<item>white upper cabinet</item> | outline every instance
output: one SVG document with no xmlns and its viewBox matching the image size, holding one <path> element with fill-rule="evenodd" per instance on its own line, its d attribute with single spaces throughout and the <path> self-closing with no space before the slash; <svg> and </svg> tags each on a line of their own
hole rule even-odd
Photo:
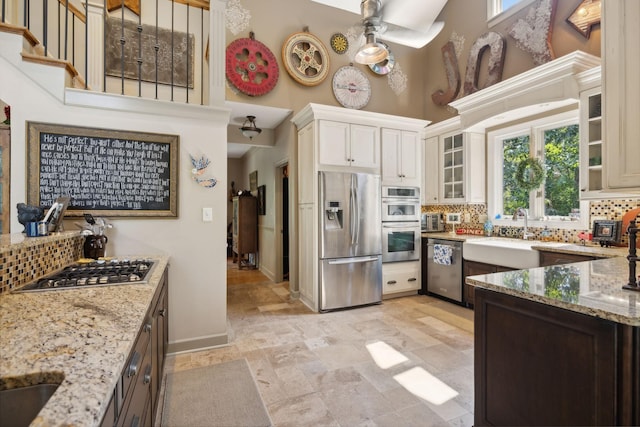
<svg viewBox="0 0 640 427">
<path fill-rule="evenodd" d="M 439 198 L 439 138 L 435 136 L 426 139 L 424 149 L 424 166 L 422 171 L 423 181 L 422 203 L 427 205 L 432 204 L 438 204 Z"/>
<path fill-rule="evenodd" d="M 603 131 L 605 144 L 603 156 L 604 178 L 603 186 L 606 190 L 621 192 L 640 191 L 640 58 L 638 47 L 640 41 L 640 1 L 602 1 L 602 35 L 603 47 L 602 51 L 603 75 Z"/>
<path fill-rule="evenodd" d="M 580 95 L 580 199 L 586 199 L 603 198 L 603 150 L 602 115 L 601 88 L 598 86 L 587 90 L 582 91 Z M 600 73 L 598 72 L 598 81 Z"/>
<path fill-rule="evenodd" d="M 380 146 L 377 127 L 324 120 L 319 120 L 319 163 L 325 165 L 358 167 L 379 170 L 380 166 Z"/>
<path fill-rule="evenodd" d="M 440 203 L 486 203 L 486 193 L 485 189 L 486 177 L 485 158 L 486 148 L 484 134 L 464 132 L 441 136 L 439 146 L 441 165 L 441 184 L 439 188 L 439 197 Z"/>
<path fill-rule="evenodd" d="M 417 132 L 413 132 L 394 129 L 382 128 L 382 184 L 398 184 L 420 186 L 421 171 L 420 164 L 420 137 Z"/>
<path fill-rule="evenodd" d="M 486 203 L 486 145 L 484 133 L 461 131 L 459 116 L 428 127 L 425 147 L 423 183 L 424 195 L 423 200 L 425 204 L 478 203 Z"/>
</svg>

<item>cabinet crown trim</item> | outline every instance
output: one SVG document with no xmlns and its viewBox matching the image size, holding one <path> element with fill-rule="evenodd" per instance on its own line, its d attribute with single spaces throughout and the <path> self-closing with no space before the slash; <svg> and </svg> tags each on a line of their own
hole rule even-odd
<svg viewBox="0 0 640 427">
<path fill-rule="evenodd" d="M 522 73 L 466 96 L 449 104 L 458 110 L 463 128 L 476 127 L 480 130 L 500 123 L 486 120 L 498 115 L 509 115 L 504 119 L 509 121 L 576 103 L 579 98 L 580 86 L 576 75 L 580 73 L 601 65 L 600 58 L 578 50 Z M 534 111 L 524 107 L 535 107 Z"/>
<path fill-rule="evenodd" d="M 355 124 L 369 125 L 382 128 L 383 127 L 406 130 L 421 131 L 432 122 L 427 120 L 391 115 L 380 113 L 349 109 L 345 108 L 313 103 L 309 103 L 290 120 L 299 130 L 313 120 L 323 119 Z"/>
</svg>

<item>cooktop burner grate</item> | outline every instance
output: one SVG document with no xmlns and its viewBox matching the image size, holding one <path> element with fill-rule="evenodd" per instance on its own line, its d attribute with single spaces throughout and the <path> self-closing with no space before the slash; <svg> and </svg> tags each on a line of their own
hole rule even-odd
<svg viewBox="0 0 640 427">
<path fill-rule="evenodd" d="M 115 259 L 111 260 L 99 260 L 86 263 L 74 263 L 57 272 L 39 279 L 15 291 L 16 292 L 42 291 L 49 290 L 68 289 L 82 287 L 116 285 L 134 283 L 146 283 L 149 274 L 154 264 L 153 260 L 143 259 L 130 260 L 126 259 Z"/>
</svg>

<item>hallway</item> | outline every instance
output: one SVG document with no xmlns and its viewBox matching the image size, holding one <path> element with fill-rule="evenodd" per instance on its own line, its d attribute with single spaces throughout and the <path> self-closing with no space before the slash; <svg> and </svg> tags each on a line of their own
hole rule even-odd
<svg viewBox="0 0 640 427">
<path fill-rule="evenodd" d="M 240 270 L 228 262 L 228 317 L 230 344 L 226 347 L 168 357 L 165 372 L 183 370 L 246 357 L 275 426 L 470 426 L 473 422 L 473 334 L 472 311 L 426 296 L 417 296 L 386 300 L 380 305 L 323 314 L 312 313 L 302 302 L 289 300 L 288 282 L 273 283 L 257 270 Z M 409 371 L 422 379 L 430 379 L 426 398 L 417 397 L 397 382 L 407 377 Z M 387 345 L 397 350 L 390 355 L 406 360 L 385 369 L 380 368 L 372 358 L 376 349 L 388 349 Z M 447 395 L 453 396 L 449 401 L 432 403 L 424 399 L 434 400 Z"/>
</svg>

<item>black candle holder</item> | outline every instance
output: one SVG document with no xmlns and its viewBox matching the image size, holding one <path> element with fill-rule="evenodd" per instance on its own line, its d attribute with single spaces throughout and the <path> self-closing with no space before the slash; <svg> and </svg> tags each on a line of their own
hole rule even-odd
<svg viewBox="0 0 640 427">
<path fill-rule="evenodd" d="M 629 224 L 627 231 L 629 235 L 629 253 L 627 257 L 629 264 L 629 280 L 627 284 L 623 286 L 623 289 L 631 290 L 636 291 L 640 291 L 640 281 L 636 280 L 636 263 L 638 260 L 636 244 L 637 234 L 639 229 L 638 228 L 635 220 L 631 220 Z"/>
</svg>

